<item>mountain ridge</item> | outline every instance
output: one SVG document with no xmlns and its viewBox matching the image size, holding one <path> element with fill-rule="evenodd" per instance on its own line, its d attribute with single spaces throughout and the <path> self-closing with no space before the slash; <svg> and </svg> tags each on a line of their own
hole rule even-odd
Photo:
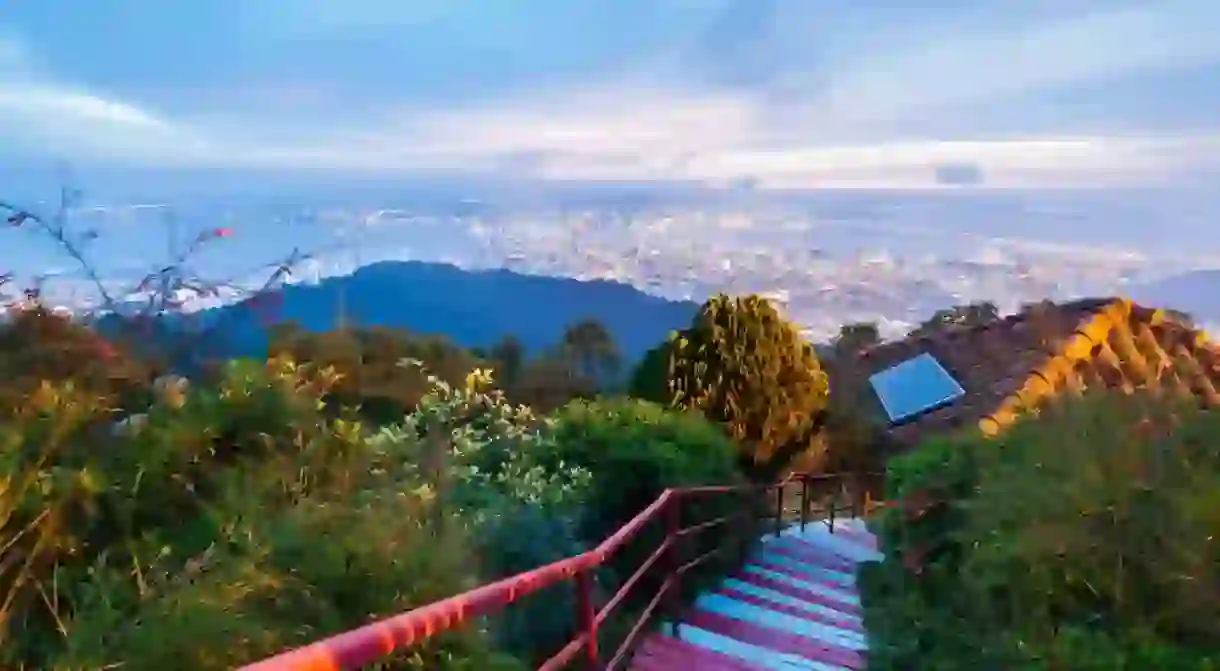
<svg viewBox="0 0 1220 671">
<path fill-rule="evenodd" d="M 558 343 L 568 325 L 583 319 L 596 319 L 606 327 L 627 360 L 636 360 L 668 335 L 670 331 L 686 327 L 700 306 L 696 302 L 671 300 L 648 294 L 628 284 L 611 280 L 586 280 L 523 274 L 505 269 L 467 270 L 450 264 L 415 261 L 384 261 L 362 266 L 350 275 L 332 276 L 313 284 L 295 284 L 284 287 L 276 321 L 293 320 L 307 331 L 327 331 L 339 325 L 340 310 L 349 325 L 403 328 L 416 333 L 441 335 L 467 348 L 489 348 L 508 334 L 516 337 L 534 355 Z M 254 356 L 266 353 L 268 330 L 248 301 L 200 311 L 197 316 L 202 327 L 215 326 L 226 354 Z"/>
</svg>

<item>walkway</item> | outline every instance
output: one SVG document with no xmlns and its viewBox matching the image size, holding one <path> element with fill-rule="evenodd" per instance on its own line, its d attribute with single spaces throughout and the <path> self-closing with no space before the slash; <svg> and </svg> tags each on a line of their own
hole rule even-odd
<svg viewBox="0 0 1220 671">
<path fill-rule="evenodd" d="M 833 535 L 823 523 L 811 523 L 803 533 L 798 527 L 790 527 L 778 537 L 769 534 L 744 568 L 717 589 L 698 598 L 693 609 L 674 633 L 672 626 L 651 635 L 641 645 L 631 667 L 633 671 L 659 671 L 675 669 L 710 671 L 833 671 L 866 668 L 867 643 L 854 571 L 858 562 L 881 560 L 876 539 L 858 519 L 836 520 Z"/>
</svg>

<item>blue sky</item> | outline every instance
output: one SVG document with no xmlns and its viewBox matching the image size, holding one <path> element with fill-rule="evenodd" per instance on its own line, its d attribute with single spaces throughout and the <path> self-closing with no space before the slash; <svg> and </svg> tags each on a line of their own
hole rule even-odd
<svg viewBox="0 0 1220 671">
<path fill-rule="evenodd" d="M 1021 0 L 941 0 L 932 11 L 898 0 L 363 0 L 208 0 L 204 2 L 45 0 L 7 4 L 0 16 L 0 166 L 45 166 L 60 161 L 93 168 L 364 176 L 522 176 L 548 180 L 703 180 L 716 183 L 751 175 L 763 186 L 926 185 L 938 163 L 976 163 L 995 185 L 1152 183 L 1220 174 L 1220 53 L 1220 4 L 1212 0 Z"/>
</svg>

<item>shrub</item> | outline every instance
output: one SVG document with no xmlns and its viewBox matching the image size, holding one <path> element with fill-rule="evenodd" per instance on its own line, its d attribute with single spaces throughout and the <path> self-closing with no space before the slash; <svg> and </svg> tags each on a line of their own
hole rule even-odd
<svg viewBox="0 0 1220 671">
<path fill-rule="evenodd" d="M 881 668 L 1154 668 L 1209 669 L 1220 663 L 1220 607 L 1213 596 L 1220 591 L 1220 549 L 1213 540 L 1220 534 L 1220 415 L 1166 399 L 1099 395 L 1046 408 L 1037 419 L 1025 419 L 997 440 L 937 444 L 895 463 L 894 491 L 919 504 L 888 512 L 883 530 L 893 555 L 864 580 L 880 644 L 873 649 L 888 660 Z"/>
<path fill-rule="evenodd" d="M 288 509 L 268 509 L 247 493 L 241 496 L 249 505 L 233 502 L 223 508 L 234 519 L 223 526 L 209 549 L 184 565 L 164 565 L 169 557 L 140 566 L 145 581 L 137 594 L 121 600 L 123 576 L 113 570 L 99 573 L 72 620 L 63 653 L 51 664 L 55 668 L 100 668 L 121 661 L 131 669 L 227 669 L 345 630 L 453 595 L 477 585 L 477 572 L 468 566 L 470 551 L 451 528 L 440 536 L 431 525 L 430 503 L 376 486 L 355 506 L 351 494 L 313 492 Z M 382 662 L 381 669 L 525 669 L 513 659 L 494 650 L 477 627 L 439 637 Z"/>
<path fill-rule="evenodd" d="M 423 482 L 432 494 L 461 514 L 470 529 L 482 579 L 489 581 L 523 572 L 584 551 L 587 547 L 577 533 L 576 520 L 591 477 L 587 469 L 555 459 L 556 445 L 551 422 L 536 417 L 528 407 L 511 405 L 500 390 L 493 388 L 490 372 L 477 370 L 459 387 L 430 376 L 432 390 L 421 398 L 416 411 L 408 414 L 401 423 L 381 429 L 372 442 L 406 482 Z M 572 638 L 574 605 L 569 587 L 559 586 L 509 607 L 502 615 L 492 618 L 494 635 L 503 647 L 535 662 L 548 656 Z"/>
<path fill-rule="evenodd" d="M 146 405 L 150 400 L 150 384 L 160 370 L 159 366 L 136 357 L 124 348 L 104 338 L 96 332 L 37 304 L 10 307 L 0 328 L 0 415 L 22 407 L 22 400 L 32 393 L 44 382 L 55 384 L 71 381 L 77 389 L 90 391 L 106 398 L 108 403 L 121 403 L 126 407 Z"/>
<path fill-rule="evenodd" d="M 805 450 L 813 441 L 828 392 L 828 382 L 811 344 L 804 339 L 796 325 L 782 317 L 768 301 L 757 296 L 731 298 L 720 294 L 706 301 L 690 327 L 674 337 L 670 379 L 676 406 L 700 411 L 711 420 L 723 424 L 730 435 L 741 445 L 748 462 L 757 467 L 763 477 L 774 477 L 794 455 Z"/>
<path fill-rule="evenodd" d="M 581 535 L 590 545 L 602 542 L 654 501 L 667 488 L 688 486 L 745 484 L 737 465 L 737 448 L 721 428 L 696 413 L 668 410 L 651 403 L 635 400 L 608 400 L 595 402 L 573 402 L 555 413 L 556 459 L 588 470 L 593 477 L 581 518 Z M 692 593 L 720 579 L 726 571 L 737 567 L 748 544 L 756 538 L 756 530 L 749 525 L 714 527 L 702 533 L 687 551 L 687 561 L 697 554 L 718 546 L 722 553 L 684 580 L 684 591 Z M 617 584 L 627 579 L 659 545 L 666 531 L 663 520 L 644 531 L 637 542 L 631 543 L 611 564 Z M 748 510 L 755 498 L 712 496 L 684 504 L 684 524 L 689 525 Z M 668 568 L 663 566 L 634 593 L 646 599 L 651 598 Z"/>
<path fill-rule="evenodd" d="M 277 360 L 230 363 L 219 386 L 173 387 L 136 422 L 114 431 L 113 413 L 105 398 L 69 383 L 43 384 L 13 416 L 1 421 L 4 530 L 9 543 L 0 591 L 6 605 L 2 664 L 7 668 L 97 668 L 121 662 L 125 668 L 223 669 L 457 592 L 471 584 L 478 573 L 464 565 L 460 528 L 433 523 L 451 516 L 426 496 L 403 496 L 403 491 L 421 491 L 388 466 L 382 453 L 368 446 L 358 422 L 324 416 L 321 400 L 333 381 L 332 372 Z M 478 629 L 409 654 L 398 668 L 456 668 L 461 660 L 491 661 Z"/>
</svg>

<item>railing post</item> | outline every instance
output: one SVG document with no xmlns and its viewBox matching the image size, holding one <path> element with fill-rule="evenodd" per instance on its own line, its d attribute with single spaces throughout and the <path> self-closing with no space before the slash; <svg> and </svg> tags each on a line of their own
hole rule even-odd
<svg viewBox="0 0 1220 671">
<path fill-rule="evenodd" d="M 681 573 L 685 558 L 685 537 L 680 534 L 682 527 L 682 500 L 680 496 L 675 494 L 667 504 L 666 512 L 666 524 L 667 532 L 666 539 L 670 544 L 667 561 L 669 569 L 667 575 L 673 577 L 673 582 L 668 593 L 663 597 L 664 601 L 663 612 L 667 613 L 672 629 L 671 635 L 675 638 L 679 638 L 679 628 L 677 620 L 679 616 L 678 605 L 681 601 L 682 579 Z"/>
<path fill-rule="evenodd" d="M 828 525 L 830 533 L 834 533 L 835 518 L 837 505 L 837 494 L 832 494 L 830 498 L 829 507 L 829 516 Z"/>
<path fill-rule="evenodd" d="M 585 658 L 587 671 L 599 671 L 598 633 L 593 598 L 593 569 L 588 568 L 578 572 L 575 576 L 577 604 L 577 618 L 582 634 L 587 636 L 586 653 Z"/>
<path fill-rule="evenodd" d="M 776 507 L 774 525 L 774 534 L 777 538 L 781 535 L 782 528 L 783 506 L 783 502 L 785 484 L 782 480 L 776 487 Z"/>
<path fill-rule="evenodd" d="M 800 528 L 803 534 L 805 530 L 808 519 L 808 515 L 810 487 L 809 474 L 806 473 L 801 475 L 800 520 Z"/>
</svg>

